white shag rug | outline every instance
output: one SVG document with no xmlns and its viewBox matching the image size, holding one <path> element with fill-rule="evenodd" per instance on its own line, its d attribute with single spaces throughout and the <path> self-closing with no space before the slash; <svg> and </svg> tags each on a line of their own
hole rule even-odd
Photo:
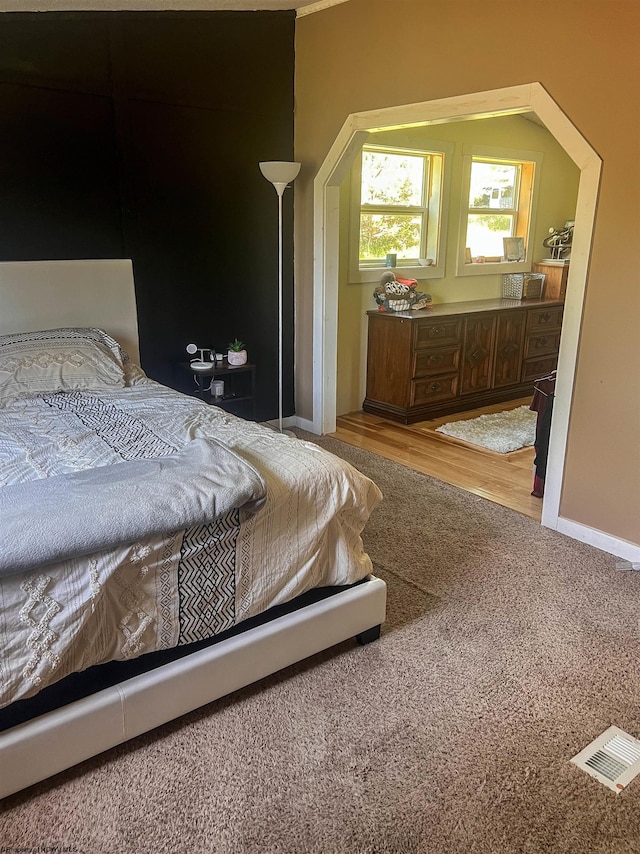
<svg viewBox="0 0 640 854">
<path fill-rule="evenodd" d="M 491 414 L 484 415 L 471 419 L 446 423 L 435 429 L 437 432 L 501 453 L 507 453 L 525 447 L 534 446 L 537 414 L 529 409 L 525 404 L 515 409 Z"/>
</svg>

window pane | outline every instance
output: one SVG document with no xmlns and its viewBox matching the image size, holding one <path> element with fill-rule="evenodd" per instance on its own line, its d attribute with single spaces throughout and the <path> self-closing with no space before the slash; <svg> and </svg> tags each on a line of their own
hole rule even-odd
<svg viewBox="0 0 640 854">
<path fill-rule="evenodd" d="M 422 202 L 424 167 L 424 157 L 396 154 L 363 150 L 361 204 L 421 206 Z"/>
<path fill-rule="evenodd" d="M 516 206 L 515 197 L 519 167 L 515 165 L 481 162 L 473 161 L 471 168 L 471 175 L 469 207 L 474 209 L 479 207 L 502 209 L 507 208 L 512 209 Z"/>
<path fill-rule="evenodd" d="M 399 261 L 406 259 L 417 259 L 420 254 L 422 219 L 421 215 L 391 214 L 370 214 L 363 212 L 360 219 L 360 261 L 370 261 L 384 259 L 387 253 L 396 253 Z"/>
<path fill-rule="evenodd" d="M 471 214 L 468 219 L 466 245 L 471 251 L 472 259 L 481 256 L 498 257 L 503 258 L 503 247 L 502 238 L 513 236 L 514 216 L 509 214 Z"/>
</svg>

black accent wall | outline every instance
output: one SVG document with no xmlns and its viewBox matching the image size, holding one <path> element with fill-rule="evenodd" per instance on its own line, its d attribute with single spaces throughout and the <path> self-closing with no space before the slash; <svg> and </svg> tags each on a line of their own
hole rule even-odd
<svg viewBox="0 0 640 854">
<path fill-rule="evenodd" d="M 0 15 L 0 261 L 129 257 L 133 259 L 143 367 L 152 378 L 177 387 L 190 388 L 190 377 L 176 369 L 189 342 L 222 350 L 236 336 L 246 342 L 250 359 L 258 365 L 258 418 L 277 417 L 277 198 L 274 188 L 260 175 L 259 160 L 293 160 L 294 12 L 165 12 L 161 13 L 7 13 Z M 284 413 L 293 413 L 293 340 L 292 191 L 284 195 Z"/>
</svg>

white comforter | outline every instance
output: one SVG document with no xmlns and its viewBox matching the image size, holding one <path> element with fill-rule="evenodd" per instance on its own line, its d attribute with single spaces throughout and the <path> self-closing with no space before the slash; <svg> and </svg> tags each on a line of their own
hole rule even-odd
<svg viewBox="0 0 640 854">
<path fill-rule="evenodd" d="M 157 457 L 200 437 L 215 439 L 229 446 L 260 473 L 266 485 L 267 500 L 260 512 L 233 511 L 217 523 L 140 539 L 81 558 L 77 557 L 0 579 L 0 707 L 31 695 L 68 674 L 108 660 L 125 659 L 210 636 L 314 587 L 354 583 L 372 571 L 370 561 L 363 549 L 360 533 L 381 496 L 376 486 L 347 463 L 312 444 L 282 435 L 149 381 L 121 390 L 41 396 L 13 401 L 0 410 L 0 487 L 135 459 Z M 31 509 L 30 524 L 38 526 L 38 503 Z M 136 445 L 127 437 L 137 433 Z"/>
</svg>

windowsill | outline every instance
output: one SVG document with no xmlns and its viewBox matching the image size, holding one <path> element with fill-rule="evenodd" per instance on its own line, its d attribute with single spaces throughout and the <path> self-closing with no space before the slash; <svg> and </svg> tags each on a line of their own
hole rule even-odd
<svg viewBox="0 0 640 854">
<path fill-rule="evenodd" d="M 524 272 L 529 272 L 531 268 L 531 262 L 526 260 L 519 262 L 484 262 L 468 264 L 458 264 L 456 276 L 461 277 L 517 273 Z"/>
<path fill-rule="evenodd" d="M 373 283 L 378 284 L 381 278 L 385 273 L 392 272 L 398 278 L 414 279 L 418 280 L 443 278 L 445 274 L 443 269 L 436 265 L 419 265 L 419 266 L 373 267 L 351 272 L 349 276 L 349 284 L 368 284 Z"/>
</svg>

